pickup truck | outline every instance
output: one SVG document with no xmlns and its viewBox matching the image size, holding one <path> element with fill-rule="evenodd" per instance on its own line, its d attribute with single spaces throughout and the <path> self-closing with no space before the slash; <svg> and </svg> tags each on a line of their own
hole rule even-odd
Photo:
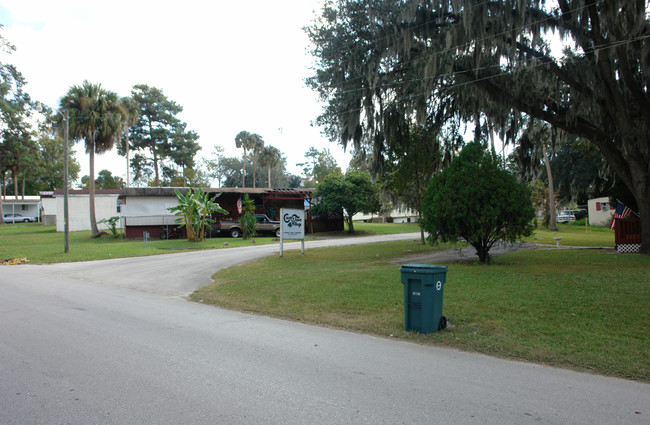
<svg viewBox="0 0 650 425">
<path fill-rule="evenodd" d="M 265 233 L 274 235 L 279 238 L 280 234 L 280 222 L 271 220 L 264 214 L 255 214 L 256 221 L 255 229 L 257 233 Z M 229 233 L 230 237 L 236 238 L 242 236 L 241 224 L 237 221 L 218 221 L 218 229 L 220 233 Z"/>
</svg>

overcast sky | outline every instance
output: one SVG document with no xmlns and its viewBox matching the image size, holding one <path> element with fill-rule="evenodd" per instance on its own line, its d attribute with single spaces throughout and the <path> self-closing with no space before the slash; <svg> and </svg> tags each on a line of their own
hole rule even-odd
<svg viewBox="0 0 650 425">
<path fill-rule="evenodd" d="M 329 148 L 343 169 L 347 167 L 350 155 L 344 154 L 340 146 L 322 137 L 319 128 L 310 126 L 322 109 L 315 94 L 304 85 L 304 79 L 312 74 L 309 68 L 313 65 L 307 38 L 302 28 L 309 25 L 320 6 L 320 0 L 262 0 L 209 2 L 204 0 L 162 1 L 117 0 L 108 2 L 61 0 L 0 0 L 0 23 L 5 26 L 1 34 L 18 49 L 9 57 L 3 56 L 3 60 L 16 66 L 28 82 L 26 89 L 32 98 L 57 108 L 60 99 L 72 85 L 80 85 L 85 80 L 97 83 L 121 96 L 128 96 L 133 85 L 146 84 L 162 89 L 166 95 L 185 108 L 180 118 L 199 135 L 202 149 L 197 156 L 211 157 L 215 145 L 223 146 L 228 156 L 241 156 L 241 151 L 235 148 L 234 136 L 242 129 L 260 134 L 267 144 L 277 146 L 285 155 L 290 173 L 299 174 L 301 170 L 295 164 L 304 160 L 304 154 L 311 145 L 319 149 Z M 107 168 L 115 175 L 126 177 L 125 159 L 114 153 L 96 156 L 96 172 Z M 80 143 L 75 148 L 82 175 L 88 174 L 88 160 Z"/>
</svg>

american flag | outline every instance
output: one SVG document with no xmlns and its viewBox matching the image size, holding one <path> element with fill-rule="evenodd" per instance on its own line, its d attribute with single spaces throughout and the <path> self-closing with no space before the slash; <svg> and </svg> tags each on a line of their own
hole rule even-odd
<svg viewBox="0 0 650 425">
<path fill-rule="evenodd" d="M 615 228 L 616 219 L 619 218 L 623 218 L 628 215 L 631 211 L 628 207 L 623 204 L 622 202 L 618 201 L 617 205 L 612 222 L 610 226 L 610 230 Z"/>
<path fill-rule="evenodd" d="M 242 203 L 241 196 L 240 196 L 237 201 L 237 209 L 239 214 L 243 213 L 242 212 Z"/>
</svg>

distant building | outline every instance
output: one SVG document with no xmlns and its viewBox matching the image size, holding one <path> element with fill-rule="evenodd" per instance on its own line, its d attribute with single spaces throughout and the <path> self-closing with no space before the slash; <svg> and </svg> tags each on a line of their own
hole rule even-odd
<svg viewBox="0 0 650 425">
<path fill-rule="evenodd" d="M 38 217 L 41 222 L 41 200 L 40 196 L 18 196 L 17 198 L 14 196 L 9 196 L 2 199 L 2 210 L 3 214 L 19 214 L 23 216 L 34 217 Z"/>
<path fill-rule="evenodd" d="M 132 188 L 122 189 L 117 200 L 119 207 L 121 220 L 127 238 L 142 238 L 145 231 L 153 238 L 158 237 L 165 228 L 176 225 L 176 216 L 168 210 L 178 204 L 175 189 L 185 195 L 190 188 L 158 187 L 160 188 Z M 222 220 L 238 220 L 240 215 L 237 206 L 238 200 L 247 194 L 254 201 L 255 213 L 265 214 L 272 219 L 279 220 L 281 208 L 291 208 L 295 209 L 304 208 L 309 202 L 314 189 L 307 188 L 285 189 L 257 188 L 202 188 L 203 192 L 220 194 L 216 201 L 228 214 L 216 214 L 212 217 L 217 221 Z M 218 233 L 218 223 L 214 229 L 207 229 L 208 237 Z M 307 225 L 308 231 L 319 224 L 311 222 L 308 216 Z"/>
<path fill-rule="evenodd" d="M 370 214 L 358 213 L 353 216 L 353 221 L 382 223 L 418 223 L 418 213 L 407 208 L 397 207 L 384 214 Z"/>
<path fill-rule="evenodd" d="M 588 200 L 588 208 L 589 224 L 595 226 L 609 226 L 611 222 L 614 211 L 616 207 L 615 205 L 611 205 L 608 197 L 601 197 Z"/>
<path fill-rule="evenodd" d="M 89 190 L 69 190 L 68 199 L 69 221 L 69 231 L 84 231 L 91 230 L 90 219 Z M 95 189 L 95 217 L 97 221 L 110 218 L 119 215 L 117 211 L 117 199 L 121 189 Z M 57 232 L 64 232 L 64 193 L 63 189 L 53 191 L 53 195 L 56 201 L 56 228 Z M 107 230 L 107 228 L 102 228 L 102 224 L 98 224 L 99 230 Z"/>
<path fill-rule="evenodd" d="M 40 195 L 41 205 L 41 221 L 43 225 L 56 225 L 56 199 L 53 191 L 43 191 L 38 195 Z"/>
</svg>

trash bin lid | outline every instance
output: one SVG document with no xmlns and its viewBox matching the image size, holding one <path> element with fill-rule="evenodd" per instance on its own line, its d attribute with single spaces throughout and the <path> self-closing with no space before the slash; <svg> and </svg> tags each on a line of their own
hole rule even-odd
<svg viewBox="0 0 650 425">
<path fill-rule="evenodd" d="M 447 272 L 447 266 L 440 266 L 424 264 L 405 264 L 400 268 L 400 272 L 423 273 L 428 273 L 430 274 L 438 272 Z"/>
</svg>

